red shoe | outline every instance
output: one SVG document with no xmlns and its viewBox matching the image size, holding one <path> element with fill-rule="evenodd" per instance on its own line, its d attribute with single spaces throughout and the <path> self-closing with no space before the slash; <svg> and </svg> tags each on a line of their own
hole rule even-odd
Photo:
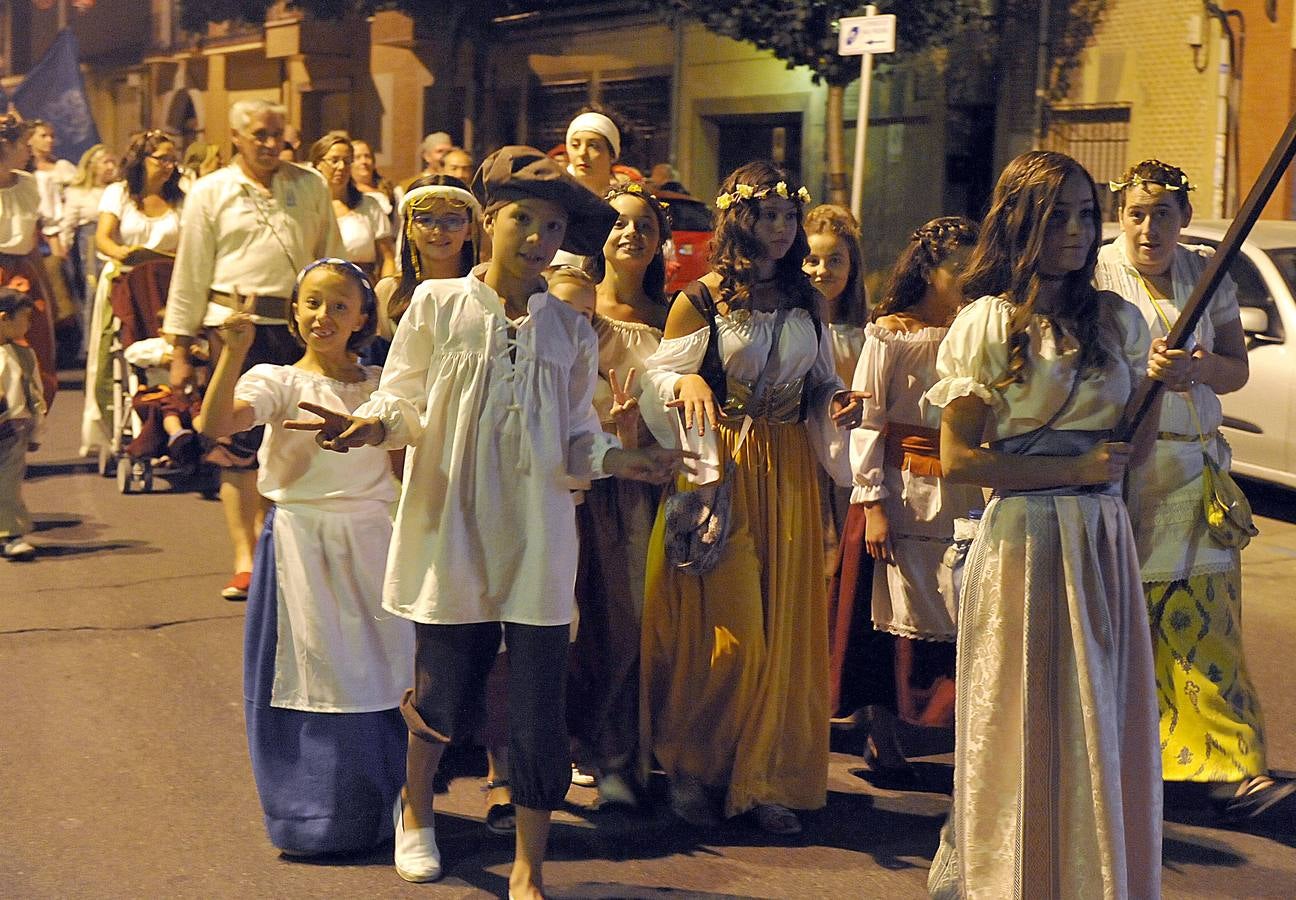
<svg viewBox="0 0 1296 900">
<path fill-rule="evenodd" d="M 239 572 L 234 575 L 230 582 L 221 592 L 222 597 L 231 601 L 243 601 L 247 600 L 251 576 L 251 572 Z"/>
</svg>

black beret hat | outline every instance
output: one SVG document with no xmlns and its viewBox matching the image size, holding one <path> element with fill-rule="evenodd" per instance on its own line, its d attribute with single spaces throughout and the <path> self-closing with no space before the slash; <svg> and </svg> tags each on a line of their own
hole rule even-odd
<svg viewBox="0 0 1296 900">
<path fill-rule="evenodd" d="M 573 178 L 560 164 L 535 148 L 527 146 L 506 146 L 489 155 L 483 162 L 473 178 L 472 191 L 486 209 L 504 203 L 531 198 L 547 200 L 561 207 L 568 214 L 568 225 L 561 249 L 583 256 L 599 253 L 617 217 L 616 210 Z"/>
</svg>

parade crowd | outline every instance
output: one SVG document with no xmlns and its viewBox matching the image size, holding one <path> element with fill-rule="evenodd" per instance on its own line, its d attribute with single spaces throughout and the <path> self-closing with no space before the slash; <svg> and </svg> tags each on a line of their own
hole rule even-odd
<svg viewBox="0 0 1296 900">
<path fill-rule="evenodd" d="M 665 164 L 645 177 L 619 162 L 629 133 L 606 108 L 580 111 L 554 151 L 507 145 L 476 161 L 442 133 L 423 141 L 424 173 L 397 186 L 380 176 L 367 141 L 332 130 L 305 149 L 281 106 L 241 100 L 229 110 L 234 155 L 154 129 L 134 136 L 123 154 L 98 144 L 74 165 L 54 158 L 51 126 L 0 115 L 0 542 L 8 561 L 39 559 L 21 492 L 26 455 L 38 446 L 59 363 L 86 366 L 81 452 L 153 460 L 179 474 L 213 474 L 234 552 L 224 598 L 247 602 L 244 689 L 248 749 L 270 841 L 287 856 L 351 853 L 392 841 L 399 877 L 419 883 L 442 876 L 433 816 L 439 769 L 464 744 L 486 748 L 485 828 L 516 837 L 509 897 L 539 898 L 551 816 L 575 780 L 597 786 L 601 804 L 645 807 L 662 772 L 670 811 L 700 829 L 740 816 L 765 833 L 788 836 L 826 802 L 831 729 L 859 735 L 869 768 L 895 786 L 918 783 L 905 745 L 950 740 L 955 757 L 953 803 L 928 880 L 933 897 L 1158 897 L 1163 813 L 1191 808 L 1223 825 L 1289 835 L 1296 829 L 1296 783 L 1269 774 L 1260 701 L 1248 677 L 1241 639 L 1240 551 L 1250 533 L 1212 516 L 1211 489 L 1229 478 L 1219 396 L 1244 386 L 1249 371 L 1234 285 L 1226 279 L 1183 350 L 1165 343 L 1210 253 L 1178 242 L 1192 215 L 1190 176 L 1166 161 L 1144 160 L 1106 186 L 1059 152 L 1024 152 L 1001 172 L 983 221 L 948 215 L 920 225 L 870 299 L 859 224 L 844 207 L 816 204 L 794 174 L 763 160 L 740 165 L 719 187 L 707 274 L 672 293 L 671 205 L 655 192 L 683 189 Z M 1129 442 L 1113 438 L 1126 402 L 1150 378 L 1166 388 Z M 1121 235 L 1102 246 L 1100 192 L 1114 191 Z M 119 448 L 125 388 L 131 441 Z"/>
</svg>

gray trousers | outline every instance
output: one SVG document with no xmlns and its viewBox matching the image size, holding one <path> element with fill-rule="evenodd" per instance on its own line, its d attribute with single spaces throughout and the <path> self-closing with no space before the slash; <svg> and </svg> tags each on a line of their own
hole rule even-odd
<svg viewBox="0 0 1296 900">
<path fill-rule="evenodd" d="M 28 510 L 22 499 L 21 490 L 27 466 L 26 460 L 29 430 L 26 419 L 19 424 L 15 423 L 17 427 L 7 428 L 9 421 L 0 426 L 0 540 L 7 540 L 25 535 L 32 529 L 32 521 Z"/>
</svg>

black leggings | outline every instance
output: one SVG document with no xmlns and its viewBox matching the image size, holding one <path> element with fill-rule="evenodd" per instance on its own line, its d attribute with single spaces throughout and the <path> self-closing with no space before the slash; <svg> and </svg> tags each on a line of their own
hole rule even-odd
<svg viewBox="0 0 1296 900">
<path fill-rule="evenodd" d="M 488 622 L 456 625 L 416 624 L 415 688 L 407 692 L 400 708 L 411 734 L 428 742 L 447 743 L 470 736 L 482 718 L 486 680 L 495 659 L 503 632 L 509 654 L 509 779 L 514 804 L 531 809 L 554 810 L 561 806 L 570 784 L 570 755 L 565 718 L 565 686 L 570 626 L 544 626 Z"/>
</svg>

